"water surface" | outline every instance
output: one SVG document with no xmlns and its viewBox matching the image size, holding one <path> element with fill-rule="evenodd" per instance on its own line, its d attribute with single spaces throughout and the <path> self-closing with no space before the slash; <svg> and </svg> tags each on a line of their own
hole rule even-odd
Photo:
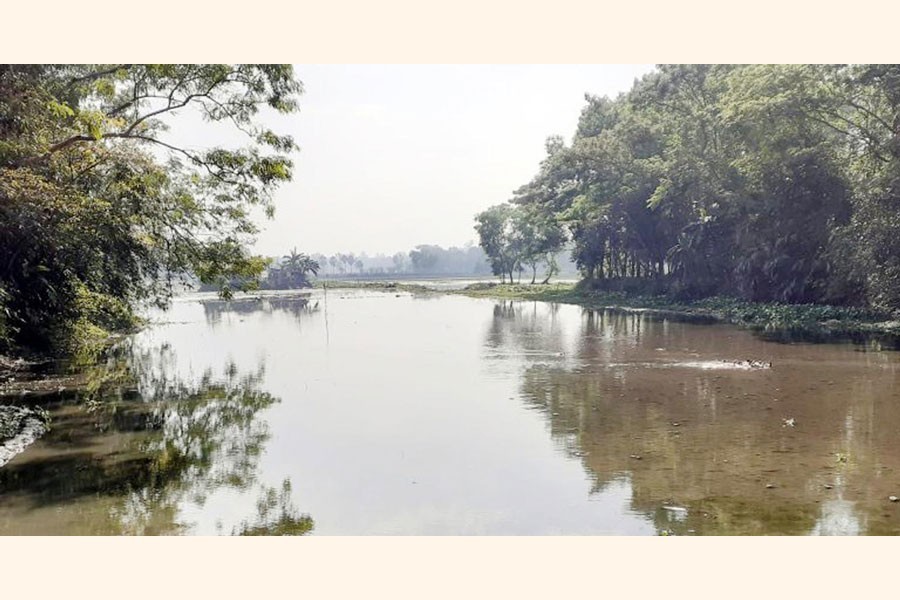
<svg viewBox="0 0 900 600">
<path fill-rule="evenodd" d="M 357 290 L 331 290 L 230 302 L 199 295 L 179 299 L 169 312 L 153 315 L 157 323 L 128 341 L 104 368 L 90 372 L 91 390 L 51 403 L 52 430 L 0 469 L 0 534 L 12 534 L 894 534 L 900 532 L 900 505 L 887 499 L 900 493 L 898 354 L 847 344 L 778 344 L 734 328 L 654 320 L 648 316 L 585 309 L 569 305 Z"/>
</svg>

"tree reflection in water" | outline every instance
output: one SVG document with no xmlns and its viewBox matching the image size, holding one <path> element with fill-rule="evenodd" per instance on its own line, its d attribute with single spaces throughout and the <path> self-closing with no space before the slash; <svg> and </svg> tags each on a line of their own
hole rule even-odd
<svg viewBox="0 0 900 600">
<path fill-rule="evenodd" d="M 266 488 L 257 501 L 257 514 L 254 520 L 241 522 L 240 526 L 232 530 L 232 535 L 250 536 L 273 535 L 305 535 L 313 530 L 314 524 L 312 518 L 307 515 L 298 515 L 292 503 L 290 479 L 286 479 L 283 483 L 280 491 L 273 488 Z"/>
<path fill-rule="evenodd" d="M 221 323 L 223 318 L 227 316 L 245 317 L 249 315 L 271 315 L 279 312 L 293 315 L 299 322 L 303 318 L 320 310 L 319 300 L 311 300 L 309 293 L 295 293 L 286 295 L 266 295 L 228 300 L 207 300 L 202 303 L 206 321 L 210 326 L 214 327 Z"/>
<path fill-rule="evenodd" d="M 255 515 L 232 526 L 232 534 L 271 535 L 296 535 L 311 532 L 314 522 L 291 503 L 291 482 L 286 478 L 279 489 L 264 485 L 258 478 L 258 461 L 270 436 L 268 425 L 258 414 L 279 401 L 259 388 L 265 367 L 261 362 L 255 372 L 241 373 L 232 361 L 217 374 L 209 368 L 193 380 L 177 375 L 177 357 L 168 345 L 147 349 L 128 341 L 118 348 L 107 364 L 89 377 L 97 382 L 78 397 L 64 400 L 52 407 L 53 421 L 51 432 L 30 451 L 0 470 L 0 533 L 41 532 L 40 519 L 47 509 L 55 511 L 53 533 L 110 534 L 177 534 L 190 532 L 194 526 L 181 517 L 186 506 L 203 506 L 215 492 L 229 491 L 258 497 Z M 68 522 L 67 530 L 58 530 L 60 524 Z M 69 519 L 58 515 L 70 511 Z"/>
<path fill-rule="evenodd" d="M 899 380 L 888 356 L 855 352 L 847 346 L 815 345 L 800 348 L 765 342 L 742 330 L 653 320 L 646 316 L 584 309 L 579 329 L 565 345 L 563 333 L 544 339 L 536 333 L 540 319 L 529 314 L 528 305 L 498 304 L 484 344 L 493 351 L 525 351 L 520 396 L 525 405 L 542 413 L 550 426 L 550 434 L 568 456 L 581 462 L 594 482 L 593 493 L 602 493 L 608 486 L 626 484 L 631 487 L 631 509 L 652 519 L 659 533 L 736 534 L 816 534 L 899 533 L 900 524 L 894 511 L 884 510 L 893 482 L 883 475 L 900 470 L 891 434 L 900 417 L 894 397 Z M 777 368 L 759 371 L 696 368 L 725 359 L 774 359 Z M 550 362 L 545 357 L 561 350 L 575 360 Z M 786 416 L 796 417 L 796 427 L 783 424 Z"/>
</svg>

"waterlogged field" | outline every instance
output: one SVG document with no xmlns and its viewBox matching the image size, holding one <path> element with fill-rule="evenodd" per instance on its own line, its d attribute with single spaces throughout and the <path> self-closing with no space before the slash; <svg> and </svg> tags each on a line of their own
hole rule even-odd
<svg viewBox="0 0 900 600">
<path fill-rule="evenodd" d="M 895 534 L 900 532 L 900 485 L 900 354 L 848 344 L 775 344 L 733 327 L 672 322 L 639 315 L 546 303 L 332 289 L 224 303 L 206 295 L 181 298 L 169 312 L 153 315 L 157 323 L 126 342 L 108 364 L 89 373 L 90 389 L 50 402 L 51 430 L 0 469 L 0 534 L 830 534 Z"/>
</svg>

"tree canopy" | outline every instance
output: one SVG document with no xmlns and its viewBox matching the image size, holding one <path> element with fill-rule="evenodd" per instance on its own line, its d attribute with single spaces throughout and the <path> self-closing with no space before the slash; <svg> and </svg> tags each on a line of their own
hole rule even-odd
<svg viewBox="0 0 900 600">
<path fill-rule="evenodd" d="M 259 125 L 259 110 L 295 113 L 302 88 L 290 65 L 6 65 L 0 66 L 0 313 L 0 346 L 69 351 L 87 339 L 97 339 L 106 330 L 121 328 L 134 321 L 134 307 L 141 302 L 168 303 L 175 281 L 193 275 L 230 293 L 229 281 L 253 281 L 266 264 L 245 250 L 256 229 L 250 214 L 256 207 L 271 216 L 273 190 L 291 177 L 294 140 Z M 177 113 L 197 110 L 207 121 L 223 123 L 247 135 L 244 148 L 212 147 L 200 150 L 175 144 L 166 132 L 178 126 Z"/>
<path fill-rule="evenodd" d="M 555 218 L 551 215 L 530 206 L 515 206 L 508 204 L 501 204 L 492 207 L 477 215 L 475 228 L 479 236 L 481 245 L 488 257 L 493 273 L 505 280 L 507 276 L 513 282 L 513 273 L 529 267 L 532 273 L 532 283 L 535 283 L 538 263 L 546 264 L 546 282 L 559 270 L 554 256 L 562 247 L 566 239 L 564 232 Z"/>
<path fill-rule="evenodd" d="M 311 284 L 308 279 L 309 274 L 316 276 L 321 268 L 319 262 L 308 255 L 300 252 L 293 248 L 290 253 L 282 257 L 280 268 L 270 268 L 268 274 L 266 282 L 270 287 L 277 289 L 310 287 Z"/>
<path fill-rule="evenodd" d="M 661 65 L 616 99 L 587 96 L 573 140 L 568 144 L 556 135 L 547 141 L 547 155 L 534 178 L 515 192 L 509 204 L 478 215 L 478 228 L 487 254 L 500 238 L 495 223 L 504 212 L 519 206 L 566 226 L 574 245 L 573 257 L 586 278 L 601 286 L 628 279 L 660 284 L 671 293 L 691 297 L 725 294 L 756 301 L 815 302 L 866 305 L 889 311 L 900 307 L 900 65 Z"/>
</svg>

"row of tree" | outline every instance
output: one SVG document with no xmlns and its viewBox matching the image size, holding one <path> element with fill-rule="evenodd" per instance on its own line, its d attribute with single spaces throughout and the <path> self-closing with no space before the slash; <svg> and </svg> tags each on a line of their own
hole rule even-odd
<svg viewBox="0 0 900 600">
<path fill-rule="evenodd" d="M 862 305 L 891 310 L 900 308 L 900 65 L 664 65 L 636 82 L 631 90 L 615 99 L 587 96 L 573 140 L 567 145 L 560 136 L 548 139 L 546 157 L 533 180 L 516 191 L 510 203 L 479 214 L 477 228 L 496 273 L 510 273 L 518 262 L 527 262 L 538 250 L 525 248 L 523 220 L 542 230 L 549 222 L 564 226 L 574 244 L 573 257 L 584 277 L 600 282 L 626 278 L 663 283 L 670 292 L 689 297 L 728 294 L 758 301 L 817 302 Z M 531 240 L 541 247 L 540 234 Z"/>
<path fill-rule="evenodd" d="M 400 252 L 388 257 L 380 254 L 370 258 L 367 254 L 339 253 L 329 256 L 321 254 L 308 254 L 300 252 L 295 248 L 282 257 L 269 259 L 267 269 L 257 284 L 261 287 L 271 289 L 293 289 L 312 286 L 311 278 L 321 274 L 326 277 L 343 276 L 369 276 L 409 274 L 414 275 L 432 275 L 461 274 L 472 275 L 487 274 L 489 270 L 485 254 L 479 247 L 468 245 L 463 248 L 451 247 L 446 249 L 436 245 L 419 245 L 407 254 Z M 201 286 L 201 289 L 214 289 L 210 286 Z"/>
<path fill-rule="evenodd" d="M 408 253 L 399 252 L 391 256 L 344 253 L 330 255 L 301 253 L 295 247 L 286 255 L 266 259 L 266 270 L 258 277 L 233 278 L 227 282 L 231 288 L 296 289 L 311 287 L 313 278 L 342 276 L 371 277 L 407 275 L 414 276 L 433 276 L 488 275 L 492 270 L 485 253 L 480 247 L 467 244 L 463 247 L 444 247 L 433 245 L 419 245 Z M 531 267 L 533 280 L 540 261 L 547 265 L 544 283 L 562 270 L 568 273 L 574 273 L 574 264 L 567 260 L 559 243 L 563 238 L 562 228 L 556 225 L 551 229 L 556 232 L 553 241 L 545 241 L 543 254 L 528 254 L 529 258 L 520 260 L 516 266 L 520 275 L 526 264 Z M 518 234 L 520 239 L 532 240 L 525 247 L 535 249 L 535 229 L 531 221 L 517 219 L 516 223 L 527 224 L 527 232 Z M 189 287 L 198 287 L 202 291 L 216 291 L 219 284 L 205 284 L 194 280 Z M 503 206 L 503 211 L 516 212 L 511 207 Z"/>
<path fill-rule="evenodd" d="M 422 244 L 407 252 L 398 252 L 392 255 L 359 253 L 336 253 L 332 255 L 312 254 L 311 258 L 317 261 L 321 268 L 322 275 L 326 277 L 394 275 L 408 274 L 427 275 L 486 275 L 490 273 L 486 255 L 480 247 L 472 245 L 445 248 L 437 245 Z"/>
</svg>

